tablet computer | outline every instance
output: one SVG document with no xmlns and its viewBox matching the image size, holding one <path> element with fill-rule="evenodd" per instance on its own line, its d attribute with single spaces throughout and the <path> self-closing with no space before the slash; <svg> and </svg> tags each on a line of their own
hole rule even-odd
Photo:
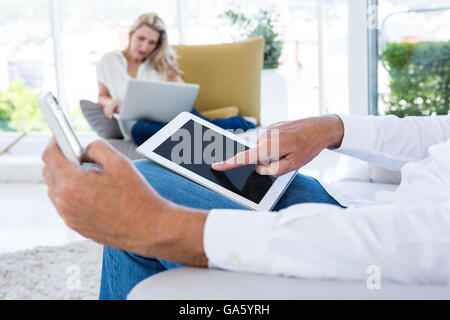
<svg viewBox="0 0 450 320">
<path fill-rule="evenodd" d="M 226 197 L 250 209 L 260 211 L 271 211 L 298 171 L 291 172 L 277 178 L 271 176 L 259 175 L 255 170 L 255 165 L 248 165 L 223 172 L 213 170 L 211 164 L 228 159 L 240 152 L 252 148 L 252 144 L 229 131 L 223 129 L 190 113 L 182 112 L 174 119 L 138 148 L 137 152 L 143 156 L 175 172 Z"/>
</svg>

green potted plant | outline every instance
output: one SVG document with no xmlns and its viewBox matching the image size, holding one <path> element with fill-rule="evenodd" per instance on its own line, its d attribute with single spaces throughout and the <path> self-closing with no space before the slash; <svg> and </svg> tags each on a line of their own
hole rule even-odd
<svg viewBox="0 0 450 320">
<path fill-rule="evenodd" d="M 446 115 L 450 112 L 450 41 L 424 41 L 416 43 L 387 43 L 386 47 L 381 56 L 384 68 L 389 72 L 389 83 L 390 93 L 383 95 L 383 101 L 387 107 L 386 114 L 392 114 L 400 117 L 411 116 Z"/>
<path fill-rule="evenodd" d="M 285 77 L 278 71 L 279 61 L 283 46 L 283 42 L 279 38 L 279 34 L 275 29 L 276 19 L 270 11 L 261 9 L 256 14 L 249 16 L 241 12 L 230 10 L 221 15 L 231 23 L 231 27 L 236 29 L 239 34 L 234 40 L 241 40 L 255 38 L 264 38 L 265 42 L 264 51 L 264 61 L 261 80 L 261 122 L 264 125 L 280 121 L 284 121 L 288 119 L 288 102 L 287 83 Z"/>
<path fill-rule="evenodd" d="M 248 39 L 261 37 L 265 39 L 264 56 L 264 69 L 273 69 L 278 67 L 278 61 L 282 51 L 283 43 L 282 41 L 278 40 L 279 34 L 275 31 L 274 20 L 271 13 L 266 10 L 261 10 L 253 16 L 247 16 L 241 12 L 237 12 L 232 10 L 227 10 L 222 16 L 228 19 L 232 26 L 236 26 L 240 33 L 240 37 Z"/>
</svg>

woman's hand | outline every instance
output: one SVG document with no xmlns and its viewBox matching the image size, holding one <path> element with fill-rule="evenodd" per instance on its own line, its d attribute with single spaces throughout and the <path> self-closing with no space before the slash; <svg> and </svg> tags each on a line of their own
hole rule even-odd
<svg viewBox="0 0 450 320">
<path fill-rule="evenodd" d="M 169 77 L 168 81 L 172 82 L 183 83 L 184 83 L 184 81 L 180 74 L 175 74 L 170 77 Z"/>
<path fill-rule="evenodd" d="M 108 99 L 108 100 L 109 101 L 105 102 L 103 110 L 106 116 L 111 119 L 113 118 L 113 114 L 116 113 L 120 113 L 120 106 L 118 102 L 112 99 Z"/>
<path fill-rule="evenodd" d="M 288 122 L 283 122 L 272 125 L 262 132 L 258 139 L 256 147 L 240 153 L 229 159 L 223 162 L 213 164 L 212 169 L 219 171 L 225 171 L 250 164 L 256 164 L 256 171 L 262 175 L 269 175 L 277 177 L 298 169 L 312 160 L 325 148 L 338 148 L 342 142 L 344 131 L 343 123 L 338 116 L 331 115 Z"/>
</svg>

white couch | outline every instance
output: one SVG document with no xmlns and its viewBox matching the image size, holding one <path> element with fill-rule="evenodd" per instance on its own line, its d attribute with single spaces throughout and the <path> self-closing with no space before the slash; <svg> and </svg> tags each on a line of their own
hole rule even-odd
<svg viewBox="0 0 450 320">
<path fill-rule="evenodd" d="M 129 294 L 128 299 L 148 299 L 152 300 L 165 299 L 186 300 L 184 299 L 203 300 L 216 299 L 220 300 L 237 299 L 275 300 L 280 299 L 450 299 L 450 286 L 412 286 L 386 282 L 381 278 L 381 289 L 368 289 L 366 282 L 318 281 L 302 279 L 232 272 L 220 270 L 184 267 L 162 272 L 139 283 Z M 390 172 L 369 165 L 362 161 L 328 151 L 324 151 L 320 156 L 302 170 L 303 174 L 320 175 L 335 187 L 359 198 L 368 199 L 374 199 L 376 191 L 394 191 L 400 178 L 398 173 Z"/>
<path fill-rule="evenodd" d="M 129 300 L 278 300 L 335 299 L 450 299 L 450 288 L 446 286 L 411 286 L 382 282 L 380 289 L 368 289 L 366 282 L 315 281 L 302 279 L 230 272 L 219 270 L 183 267 L 159 273 L 139 283 L 131 292 L 128 297 Z"/>
</svg>

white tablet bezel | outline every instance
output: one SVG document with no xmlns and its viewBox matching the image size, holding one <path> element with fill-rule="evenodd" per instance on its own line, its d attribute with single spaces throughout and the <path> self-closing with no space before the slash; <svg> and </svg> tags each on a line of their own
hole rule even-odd
<svg viewBox="0 0 450 320">
<path fill-rule="evenodd" d="M 154 150 L 165 141 L 169 138 L 179 129 L 190 120 L 194 121 L 244 145 L 251 148 L 253 145 L 247 141 L 232 133 L 223 129 L 188 112 L 182 112 L 137 149 L 139 154 L 203 186 L 216 192 L 250 209 L 258 211 L 271 211 L 287 187 L 295 176 L 298 171 L 293 171 L 280 177 L 275 180 L 272 186 L 263 198 L 258 204 L 215 183 L 165 158 L 155 153 Z"/>
</svg>

